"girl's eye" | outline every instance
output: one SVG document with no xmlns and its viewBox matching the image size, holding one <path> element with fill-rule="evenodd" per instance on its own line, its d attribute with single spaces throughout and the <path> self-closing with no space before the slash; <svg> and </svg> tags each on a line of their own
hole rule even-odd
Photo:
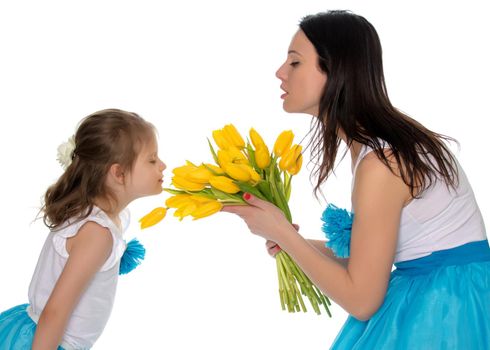
<svg viewBox="0 0 490 350">
<path fill-rule="evenodd" d="M 156 160 L 151 160 L 150 163 L 152 164 L 156 164 Z"/>
<path fill-rule="evenodd" d="M 294 61 L 289 64 L 293 67 L 297 67 L 295 66 L 299 65 L 299 62 L 295 61 Z"/>
</svg>

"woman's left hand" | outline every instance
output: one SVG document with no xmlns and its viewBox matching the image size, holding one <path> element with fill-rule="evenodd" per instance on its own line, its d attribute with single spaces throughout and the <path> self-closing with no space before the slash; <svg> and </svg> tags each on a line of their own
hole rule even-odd
<svg viewBox="0 0 490 350">
<path fill-rule="evenodd" d="M 297 234 L 296 230 L 288 221 L 281 210 L 274 205 L 266 201 L 260 199 L 250 194 L 246 193 L 243 197 L 245 201 L 250 205 L 246 206 L 227 206 L 223 207 L 222 211 L 236 214 L 243 219 L 252 233 L 263 237 L 268 240 L 273 241 L 280 245 L 289 234 Z"/>
</svg>

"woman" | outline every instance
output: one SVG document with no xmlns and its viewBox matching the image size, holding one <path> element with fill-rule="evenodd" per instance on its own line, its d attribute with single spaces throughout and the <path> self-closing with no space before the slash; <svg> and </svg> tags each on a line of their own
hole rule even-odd
<svg viewBox="0 0 490 350">
<path fill-rule="evenodd" d="M 276 207 L 248 194 L 243 197 L 252 205 L 245 207 L 226 207 L 222 210 L 237 214 L 243 218 L 252 232 L 265 238 L 271 255 L 282 249 L 290 255 L 317 286 L 351 315 L 333 344 L 332 349 L 485 349 L 490 345 L 490 253 L 483 220 L 470 185 L 463 171 L 445 143 L 449 138 L 431 131 L 393 107 L 388 97 L 384 81 L 381 47 L 375 28 L 363 17 L 344 11 L 331 11 L 304 18 L 290 44 L 287 61 L 276 71 L 283 90 L 284 110 L 291 113 L 308 113 L 316 119 L 311 142 L 312 154 L 318 162 L 316 192 L 332 172 L 340 142 L 346 142 L 352 159 L 353 173 L 352 210 L 354 214 L 348 259 L 340 259 L 321 242 L 304 239 L 288 222 Z M 393 262 L 397 268 L 391 273 Z"/>
</svg>

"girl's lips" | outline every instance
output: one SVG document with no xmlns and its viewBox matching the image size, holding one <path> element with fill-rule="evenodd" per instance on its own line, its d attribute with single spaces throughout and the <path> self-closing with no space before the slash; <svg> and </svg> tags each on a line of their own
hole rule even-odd
<svg viewBox="0 0 490 350">
<path fill-rule="evenodd" d="M 285 93 L 281 95 L 281 99 L 284 99 L 288 94 L 286 91 Z"/>
</svg>

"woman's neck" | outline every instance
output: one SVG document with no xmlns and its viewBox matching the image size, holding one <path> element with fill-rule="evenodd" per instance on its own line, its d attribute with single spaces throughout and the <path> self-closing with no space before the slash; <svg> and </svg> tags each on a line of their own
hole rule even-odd
<svg viewBox="0 0 490 350">
<path fill-rule="evenodd" d="M 350 154 L 351 154 L 352 166 L 353 168 L 356 163 L 360 153 L 361 149 L 363 145 L 360 143 L 354 141 L 349 148 Z"/>
<path fill-rule="evenodd" d="M 351 162 L 352 168 L 353 168 L 356 163 L 363 145 L 361 143 L 354 141 L 353 140 L 349 147 L 349 151 L 351 156 L 351 158 L 352 164 Z M 348 141 L 346 136 L 343 130 L 339 130 L 338 133 L 338 137 L 340 137 L 344 143 L 348 144 Z"/>
</svg>

